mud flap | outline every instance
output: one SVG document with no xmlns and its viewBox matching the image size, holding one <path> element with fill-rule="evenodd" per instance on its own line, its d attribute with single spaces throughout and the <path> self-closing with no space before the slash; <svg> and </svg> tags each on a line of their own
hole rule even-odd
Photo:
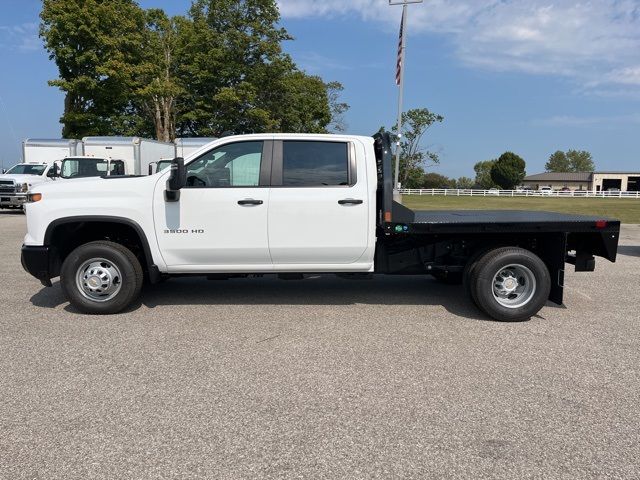
<svg viewBox="0 0 640 480">
<path fill-rule="evenodd" d="M 565 265 L 565 261 L 567 245 L 567 235 L 563 233 L 560 233 L 546 236 L 539 241 L 539 246 L 538 253 L 546 265 L 549 271 L 551 282 L 551 287 L 549 300 L 559 305 L 563 303 Z"/>
</svg>

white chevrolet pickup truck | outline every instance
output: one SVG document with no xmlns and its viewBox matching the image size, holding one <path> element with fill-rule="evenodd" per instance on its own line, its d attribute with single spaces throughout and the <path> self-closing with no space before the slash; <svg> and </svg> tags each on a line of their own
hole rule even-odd
<svg viewBox="0 0 640 480">
<path fill-rule="evenodd" d="M 98 314 L 116 313 L 130 306 L 139 294 L 144 281 L 154 283 L 171 276 L 199 275 L 211 278 L 237 277 L 273 273 L 288 278 L 326 272 L 366 279 L 374 274 L 429 275 L 447 283 L 463 283 L 478 307 L 492 318 L 507 321 L 523 320 L 537 313 L 548 300 L 562 304 L 565 264 L 574 264 L 577 271 L 593 271 L 596 255 L 615 262 L 620 225 L 617 220 L 542 212 L 500 211 L 413 211 L 392 200 L 390 136 L 382 133 L 372 137 L 332 135 L 261 134 L 221 138 L 204 146 L 186 159 L 176 158 L 168 169 L 150 176 L 113 176 L 40 185 L 30 191 L 26 208 L 28 229 L 22 250 L 23 268 L 49 287 L 56 276 L 69 300 L 80 311 Z"/>
<path fill-rule="evenodd" d="M 49 181 L 54 178 L 56 174 L 53 162 L 51 163 L 20 163 L 15 165 L 6 172 L 0 175 L 0 208 L 22 208 L 26 200 L 28 190 L 41 183 Z"/>
</svg>

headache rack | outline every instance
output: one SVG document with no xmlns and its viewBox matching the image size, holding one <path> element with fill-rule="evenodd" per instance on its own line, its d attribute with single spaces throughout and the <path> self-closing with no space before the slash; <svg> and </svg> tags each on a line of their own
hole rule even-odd
<svg viewBox="0 0 640 480">
<path fill-rule="evenodd" d="M 374 135 L 374 146 L 377 168 L 377 216 L 378 226 L 383 229 L 385 233 L 394 233 L 397 226 L 404 228 L 404 225 L 413 223 L 415 216 L 414 211 L 398 203 L 393 200 L 393 159 L 391 143 L 391 134 L 388 132 L 379 132 Z"/>
</svg>

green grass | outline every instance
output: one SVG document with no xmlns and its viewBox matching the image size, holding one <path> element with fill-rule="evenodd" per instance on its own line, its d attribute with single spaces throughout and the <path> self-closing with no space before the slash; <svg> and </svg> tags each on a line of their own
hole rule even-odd
<svg viewBox="0 0 640 480">
<path fill-rule="evenodd" d="M 640 199 L 598 198 L 557 198 L 527 197 L 468 197 L 403 195 L 403 204 L 413 209 L 430 210 L 464 209 L 515 210 L 541 210 L 565 213 L 600 216 L 618 219 L 627 224 L 640 224 Z"/>
</svg>

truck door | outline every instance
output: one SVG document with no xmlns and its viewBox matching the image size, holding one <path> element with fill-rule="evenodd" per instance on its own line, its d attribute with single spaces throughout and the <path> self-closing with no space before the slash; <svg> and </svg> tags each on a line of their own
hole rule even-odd
<svg viewBox="0 0 640 480">
<path fill-rule="evenodd" d="M 239 141 L 219 146 L 198 157 L 187 165 L 187 185 L 180 192 L 180 199 L 175 202 L 166 202 L 164 196 L 167 173 L 157 185 L 154 198 L 154 217 L 157 237 L 162 255 L 171 272 L 209 272 L 253 269 L 260 271 L 271 269 L 267 232 L 267 213 L 269 205 L 269 181 L 273 141 Z"/>
<path fill-rule="evenodd" d="M 363 166 L 357 169 L 356 144 L 346 141 L 328 141 L 287 140 L 274 142 L 274 164 L 269 211 L 269 240 L 271 256 L 274 264 L 293 264 L 318 265 L 318 270 L 322 270 L 321 265 L 343 265 L 357 262 L 368 247 L 369 227 L 369 205 L 366 170 Z"/>
</svg>

